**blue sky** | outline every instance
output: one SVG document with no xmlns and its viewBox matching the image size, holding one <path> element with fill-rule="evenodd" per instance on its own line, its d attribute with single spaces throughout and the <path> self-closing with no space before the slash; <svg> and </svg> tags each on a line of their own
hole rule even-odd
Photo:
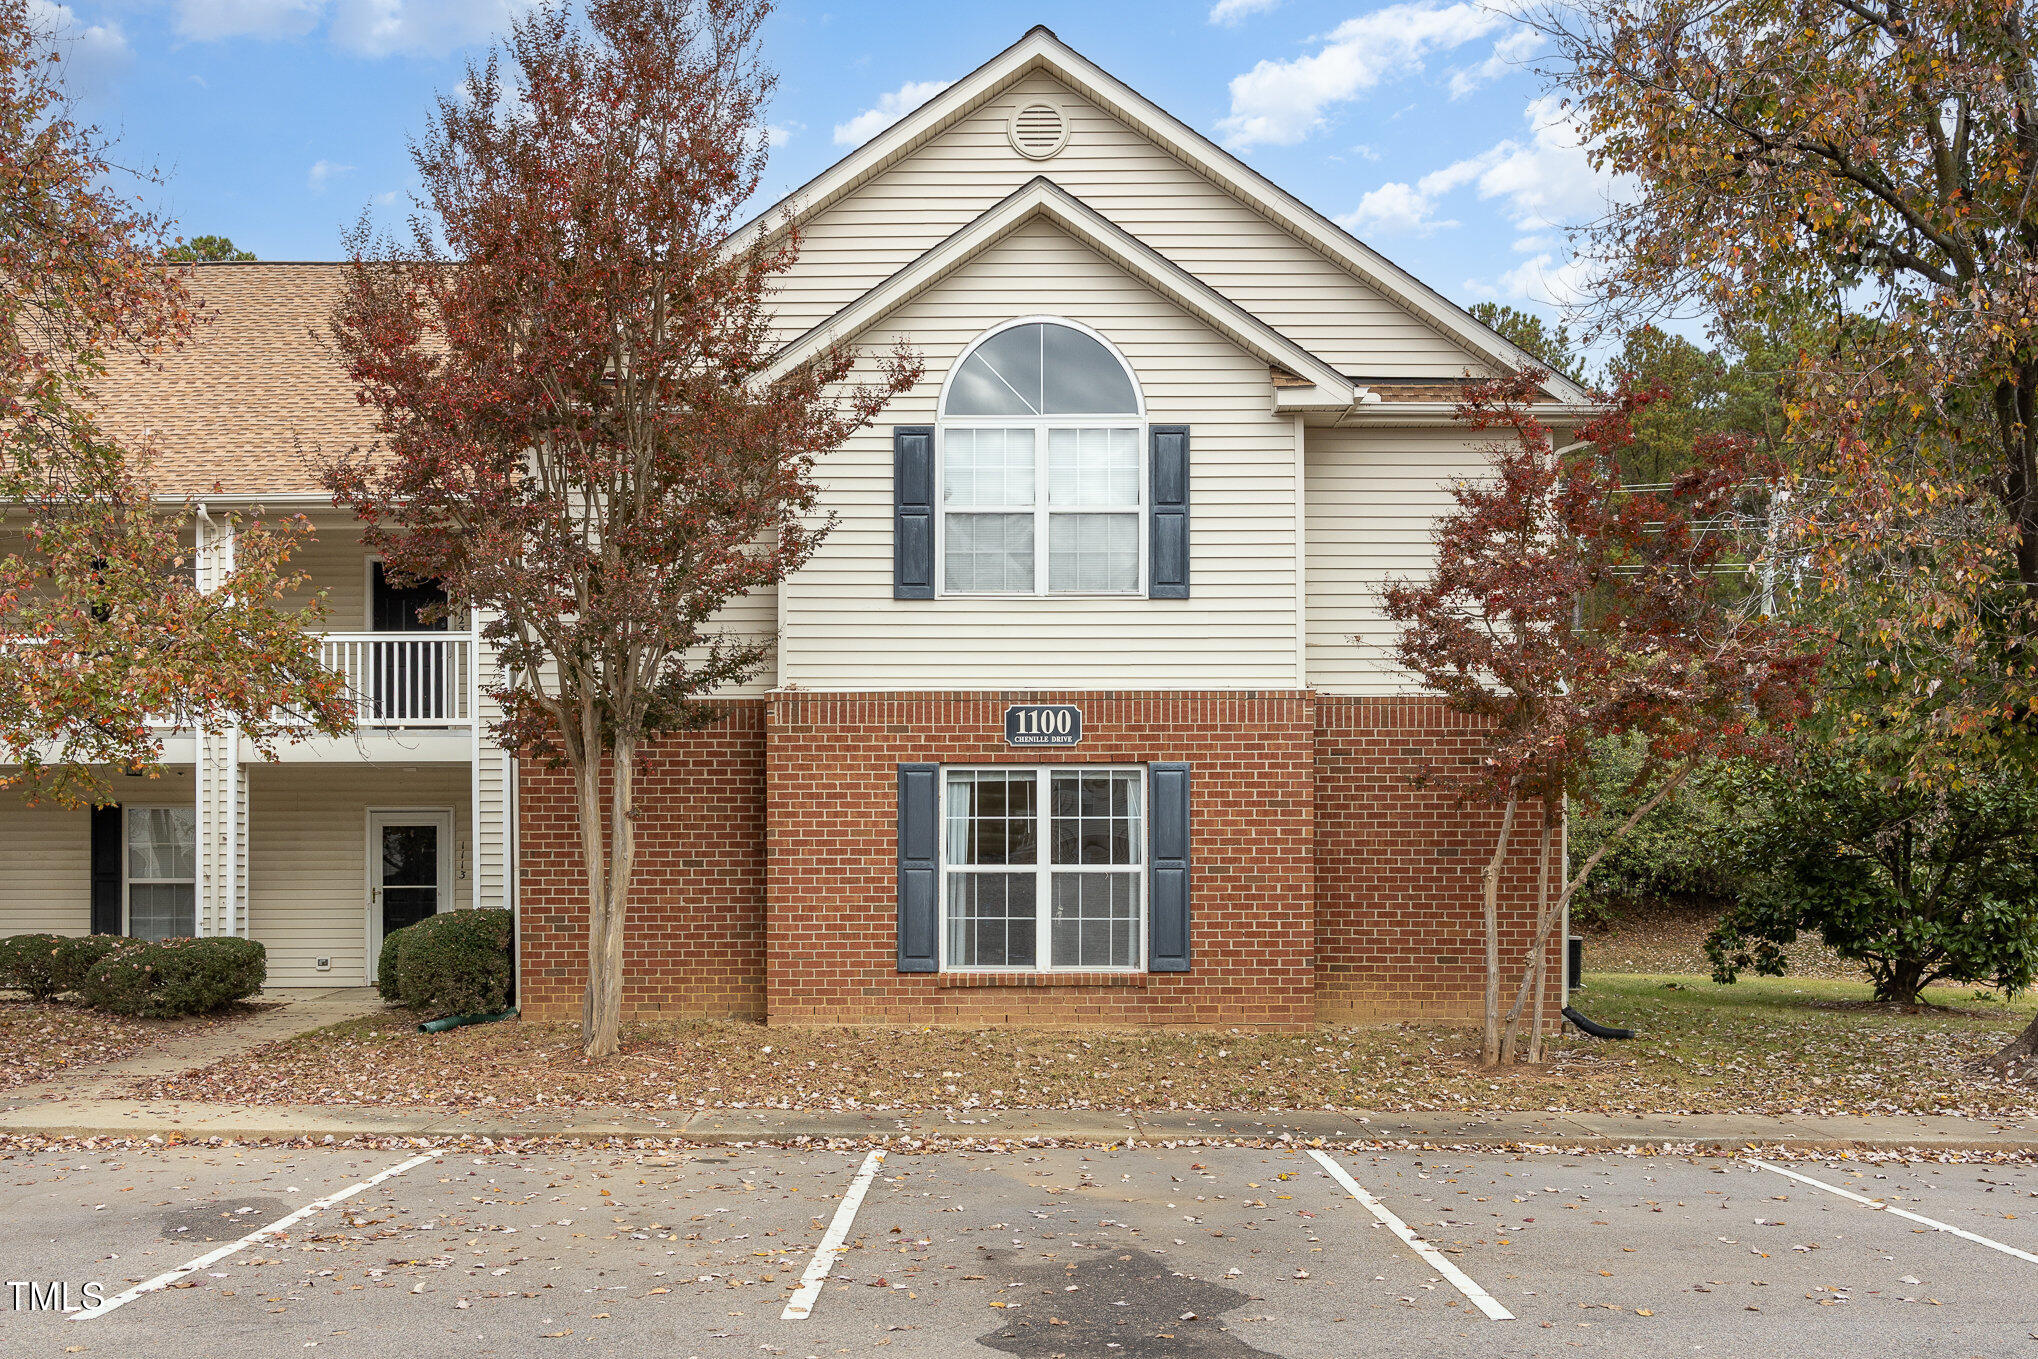
<svg viewBox="0 0 2038 1359">
<path fill-rule="evenodd" d="M 954 0 L 783 1 L 767 30 L 767 55 L 781 73 L 769 187 L 775 194 L 809 178 L 898 115 L 1039 23 L 1461 303 L 1492 298 L 1552 314 L 1576 284 L 1563 226 L 1593 217 L 1602 194 L 1557 109 L 1530 70 L 1535 38 L 1496 11 L 1465 0 L 1416 0 L 1386 5 L 1312 0 L 1203 0 L 1199 3 L 956 4 Z M 413 185 L 405 138 L 420 129 L 434 92 L 456 85 L 464 63 L 504 29 L 521 0 L 31 0 L 48 21 L 69 31 L 70 75 L 87 113 L 120 136 L 126 159 L 162 172 L 161 201 L 190 234 L 224 234 L 267 259 L 333 259 L 342 227 L 366 206 L 397 215 Z"/>
</svg>

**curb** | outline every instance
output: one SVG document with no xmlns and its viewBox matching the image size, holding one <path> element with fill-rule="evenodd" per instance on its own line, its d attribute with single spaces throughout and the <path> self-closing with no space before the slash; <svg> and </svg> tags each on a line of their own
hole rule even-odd
<svg viewBox="0 0 2038 1359">
<path fill-rule="evenodd" d="M 1319 1112 L 1281 1114 L 1142 1112 L 1086 1114 L 1063 1110 L 1013 1110 L 963 1120 L 915 1111 L 877 1114 L 782 1113 L 764 1117 L 733 1111 L 691 1111 L 669 1123 L 618 1110 L 587 1110 L 547 1117 L 507 1118 L 431 1110 L 135 1103 L 108 1099 L 38 1103 L 0 1112 L 0 1137 L 137 1141 L 342 1142 L 357 1139 L 571 1143 L 656 1142 L 683 1145 L 735 1145 L 825 1141 L 873 1145 L 938 1145 L 1025 1142 L 1125 1146 L 1266 1144 L 1444 1148 L 1470 1150 L 1724 1155 L 1759 1149 L 1799 1154 L 1942 1154 L 2038 1157 L 2038 1129 L 2027 1122 L 1977 1126 L 1979 1120 L 1938 1116 L 1903 1118 L 1672 1116 L 1618 1119 L 1579 1115 L 1493 1115 L 1476 1119 L 1424 1118 L 1403 1115 Z"/>
</svg>

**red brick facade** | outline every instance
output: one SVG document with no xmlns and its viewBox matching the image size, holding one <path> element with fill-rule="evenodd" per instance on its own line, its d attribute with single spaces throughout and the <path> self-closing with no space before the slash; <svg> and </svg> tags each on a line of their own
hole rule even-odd
<svg viewBox="0 0 2038 1359">
<path fill-rule="evenodd" d="M 850 1017 L 901 1023 L 1050 1023 L 1306 1025 L 1313 1015 L 1312 701 L 1308 693 L 1092 693 L 780 695 L 774 699 L 769 733 L 770 923 L 767 934 L 768 1013 L 774 1022 L 822 1022 Z M 1192 968 L 1188 973 L 1004 978 L 901 974 L 897 971 L 895 838 L 898 764 L 923 761 L 990 765 L 1190 761 L 1192 769 Z M 1016 751 L 1004 743 L 1004 710 L 1010 702 L 1079 703 L 1085 716 L 1082 744 L 1070 749 Z"/>
<path fill-rule="evenodd" d="M 728 717 L 707 730 L 662 738 L 649 752 L 639 777 L 638 857 L 626 955 L 626 1004 L 632 1011 L 729 1018 L 764 1019 L 765 879 L 765 702 L 730 702 Z M 532 1018 L 578 1016 L 586 979 L 586 888 L 568 776 L 522 761 L 518 793 L 519 1006 Z"/>
<path fill-rule="evenodd" d="M 735 704 L 716 728 L 661 741 L 645 761 L 626 1002 L 634 1010 L 799 1023 L 1138 1024 L 1297 1028 L 1319 1022 L 1477 1016 L 1482 972 L 1479 881 L 1498 819 L 1410 782 L 1422 770 L 1476 757 L 1477 733 L 1433 700 L 1336 698 L 1301 692 L 786 694 Z M 1010 765 L 1187 761 L 1192 765 L 1192 967 L 1187 973 L 1035 975 L 900 974 L 897 967 L 897 770 L 901 763 Z M 534 1018 L 576 1015 L 585 972 L 581 872 L 565 776 L 525 767 L 519 789 L 520 1002 Z M 1004 743 L 1004 710 L 1010 702 L 1074 702 L 1084 710 L 1084 740 L 1076 748 L 1015 750 Z M 1527 945 L 1534 841 L 1524 834 L 1503 883 L 1503 935 L 1509 960 Z"/>
<path fill-rule="evenodd" d="M 1325 1023 L 1421 1018 L 1478 1018 L 1483 995 L 1484 949 L 1482 874 L 1493 853 L 1501 817 L 1491 809 L 1456 806 L 1449 790 L 1416 782 L 1427 771 L 1441 772 L 1477 759 L 1482 742 L 1474 725 L 1433 698 L 1318 697 L 1316 707 L 1316 1014 Z M 1533 811 L 1519 812 L 1499 895 L 1503 976 L 1518 972 L 1533 931 L 1536 824 Z M 1560 1007 L 1562 939 L 1552 940 L 1549 1013 Z"/>
</svg>

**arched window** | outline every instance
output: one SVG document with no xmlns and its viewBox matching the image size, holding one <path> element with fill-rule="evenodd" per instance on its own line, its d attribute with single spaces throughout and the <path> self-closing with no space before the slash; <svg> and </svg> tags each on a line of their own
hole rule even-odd
<svg viewBox="0 0 2038 1359">
<path fill-rule="evenodd" d="M 1100 336 L 1066 321 L 1028 319 L 998 327 L 973 343 L 953 369 L 944 388 L 939 429 L 941 589 L 947 594 L 1140 594 L 1144 592 L 1145 478 L 1143 406 L 1137 386 L 1125 361 Z"/>
</svg>

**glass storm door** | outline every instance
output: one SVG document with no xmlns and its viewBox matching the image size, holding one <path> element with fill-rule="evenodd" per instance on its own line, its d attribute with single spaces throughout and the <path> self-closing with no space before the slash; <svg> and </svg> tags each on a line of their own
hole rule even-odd
<svg viewBox="0 0 2038 1359">
<path fill-rule="evenodd" d="M 448 630 L 448 620 L 442 616 L 428 623 L 420 619 L 420 610 L 443 607 L 447 599 L 441 586 L 429 583 L 398 589 L 386 579 L 383 563 L 371 562 L 371 627 L 377 634 L 394 634 L 375 640 L 370 660 L 371 718 L 386 722 L 443 720 L 449 716 L 446 652 L 436 636 Z"/>
<path fill-rule="evenodd" d="M 451 836 L 450 816 L 443 812 L 379 812 L 371 814 L 369 847 L 371 946 L 369 955 L 371 979 L 383 939 L 391 932 L 425 919 L 450 906 L 450 884 L 446 866 Z"/>
</svg>

